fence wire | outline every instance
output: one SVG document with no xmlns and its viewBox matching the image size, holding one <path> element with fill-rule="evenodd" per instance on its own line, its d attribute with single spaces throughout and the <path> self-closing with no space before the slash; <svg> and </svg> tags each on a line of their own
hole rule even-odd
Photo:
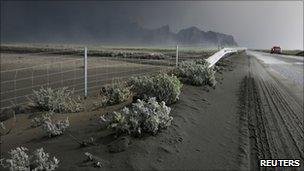
<svg viewBox="0 0 304 171">
<path fill-rule="evenodd" d="M 1 53 L 1 79 L 0 108 L 2 109 L 16 105 L 26 104 L 33 95 L 33 90 L 37 90 L 43 87 L 49 87 L 56 89 L 63 87 L 67 87 L 74 90 L 75 93 L 79 95 L 84 95 L 84 62 L 83 57 L 78 53 L 74 55 L 70 53 L 66 54 L 66 50 L 62 51 L 56 51 L 56 54 L 51 52 L 27 53 Z M 172 56 L 168 58 L 159 60 L 140 58 L 118 57 L 109 57 L 97 56 L 91 57 L 88 53 L 88 67 L 87 71 L 88 75 L 87 79 L 88 95 L 90 96 L 95 95 L 103 85 L 111 83 L 115 79 L 119 79 L 124 80 L 134 76 L 149 74 L 158 72 L 162 70 L 166 70 L 174 65 L 174 57 Z"/>
</svg>

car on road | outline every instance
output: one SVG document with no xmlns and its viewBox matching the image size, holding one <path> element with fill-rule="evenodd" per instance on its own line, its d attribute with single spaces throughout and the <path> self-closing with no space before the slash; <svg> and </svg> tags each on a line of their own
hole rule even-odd
<svg viewBox="0 0 304 171">
<path fill-rule="evenodd" d="M 282 52 L 282 51 L 281 47 L 277 46 L 273 46 L 275 47 L 272 47 L 270 53 L 274 53 L 281 54 Z"/>
</svg>

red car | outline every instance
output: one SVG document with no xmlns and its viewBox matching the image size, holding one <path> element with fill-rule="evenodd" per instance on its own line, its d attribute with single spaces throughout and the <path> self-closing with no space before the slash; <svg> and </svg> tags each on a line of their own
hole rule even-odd
<svg viewBox="0 0 304 171">
<path fill-rule="evenodd" d="M 281 54 L 282 53 L 282 49 L 278 46 L 275 46 L 271 48 L 271 52 L 269 53 L 274 53 Z"/>
</svg>

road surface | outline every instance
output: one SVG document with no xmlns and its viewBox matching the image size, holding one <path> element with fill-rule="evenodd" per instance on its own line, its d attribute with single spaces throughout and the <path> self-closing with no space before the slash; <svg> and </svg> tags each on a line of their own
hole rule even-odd
<svg viewBox="0 0 304 171">
<path fill-rule="evenodd" d="M 262 52 L 251 51 L 247 51 L 247 54 L 255 57 L 272 76 L 275 77 L 276 81 L 280 82 L 289 92 L 291 94 L 296 97 L 298 101 L 303 102 L 303 66 L 304 57 L 295 56 L 291 56 L 275 54 L 271 54 Z"/>
<path fill-rule="evenodd" d="M 304 149 L 303 104 L 303 57 L 298 57 L 277 55 L 273 55 L 265 53 L 251 51 L 247 51 L 248 57 L 248 75 L 243 79 L 241 89 L 241 124 L 242 125 L 241 132 L 243 145 L 244 167 L 253 170 L 258 170 L 259 162 L 260 159 L 298 159 L 303 161 L 304 157 Z"/>
</svg>

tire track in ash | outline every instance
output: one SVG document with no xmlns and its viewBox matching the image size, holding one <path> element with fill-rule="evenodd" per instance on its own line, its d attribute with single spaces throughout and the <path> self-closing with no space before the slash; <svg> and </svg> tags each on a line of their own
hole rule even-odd
<svg viewBox="0 0 304 171">
<path fill-rule="evenodd" d="M 258 163 L 259 159 L 264 158 L 272 158 L 271 147 L 274 145 L 269 141 L 270 139 L 267 134 L 269 128 L 267 124 L 263 122 L 266 120 L 263 116 L 263 109 L 260 105 L 260 98 L 256 92 L 257 90 L 255 83 L 255 80 L 251 77 L 246 76 L 243 80 L 241 86 L 243 86 L 241 94 L 240 102 L 242 103 L 241 106 L 240 120 L 241 124 L 240 130 L 241 132 L 241 149 L 246 149 L 241 151 L 244 154 L 241 154 L 241 170 L 250 168 L 250 170 L 258 170 Z"/>
<path fill-rule="evenodd" d="M 287 93 L 283 93 L 285 92 L 283 88 L 262 66 L 255 58 L 251 58 L 252 64 L 252 68 L 251 72 L 257 79 L 260 90 L 260 94 L 264 96 L 266 104 L 264 107 L 269 109 L 269 112 L 264 115 L 271 115 L 273 120 L 268 120 L 269 123 L 273 122 L 275 126 L 271 133 L 275 134 L 279 134 L 279 140 L 277 138 L 276 141 L 281 140 L 281 146 L 278 148 L 285 148 L 285 154 L 280 153 L 278 158 L 287 159 L 304 159 L 303 150 L 303 141 L 304 143 L 303 134 L 303 121 L 299 120 L 299 116 L 303 114 L 303 111 L 300 104 L 297 104 L 295 100 Z M 289 102 L 293 101 L 294 105 L 289 104 Z"/>
<path fill-rule="evenodd" d="M 259 159 L 301 159 L 303 162 L 303 120 L 301 120 L 303 113 L 303 107 L 284 90 L 280 85 L 262 66 L 255 58 L 249 57 L 248 62 L 248 67 L 249 71 L 247 76 L 242 80 L 240 87 L 240 93 L 239 100 L 240 106 L 239 110 L 240 118 L 240 153 L 241 169 L 260 170 L 267 169 L 265 168 L 259 168 Z"/>
<path fill-rule="evenodd" d="M 262 107 L 260 106 L 261 102 L 260 98 L 254 78 L 251 76 L 250 71 L 251 65 L 248 57 L 248 75 L 242 80 L 240 90 L 241 90 L 239 98 L 240 106 L 240 127 L 241 155 L 240 153 L 241 161 L 241 170 L 245 170 L 249 169 L 254 170 L 258 170 L 258 162 L 260 158 L 272 158 L 273 153 L 270 147 L 274 146 L 271 138 L 269 138 L 269 126 L 265 123 L 264 111 Z"/>
</svg>

